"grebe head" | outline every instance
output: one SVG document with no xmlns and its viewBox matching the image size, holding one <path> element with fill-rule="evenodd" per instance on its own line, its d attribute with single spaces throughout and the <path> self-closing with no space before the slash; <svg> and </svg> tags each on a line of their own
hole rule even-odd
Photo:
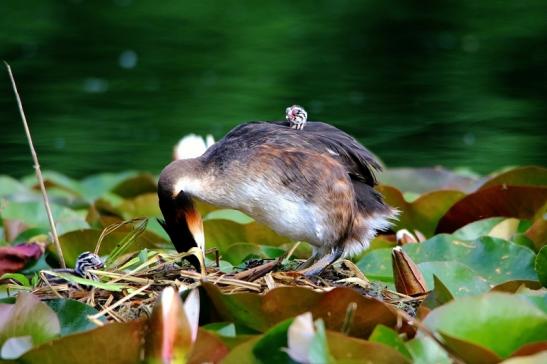
<svg viewBox="0 0 547 364">
<path fill-rule="evenodd" d="M 286 118 L 289 122 L 291 128 L 302 130 L 307 120 L 307 112 L 301 106 L 297 105 L 293 105 L 286 109 Z"/>
<path fill-rule="evenodd" d="M 86 276 L 88 270 L 90 269 L 94 270 L 99 269 L 104 267 L 104 263 L 102 259 L 96 254 L 89 252 L 82 252 L 77 258 L 75 265 L 75 272 L 81 276 Z"/>
</svg>

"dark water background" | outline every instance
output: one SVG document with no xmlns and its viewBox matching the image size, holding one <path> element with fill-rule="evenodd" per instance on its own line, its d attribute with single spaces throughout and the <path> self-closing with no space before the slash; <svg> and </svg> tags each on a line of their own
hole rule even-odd
<svg viewBox="0 0 547 364">
<path fill-rule="evenodd" d="M 241 121 L 282 119 L 286 105 L 297 103 L 307 107 L 311 119 L 328 121 L 357 137 L 391 166 L 461 165 L 483 173 L 508 165 L 545 164 L 547 157 L 547 1 L 382 1 L 294 1 L 286 2 L 246 1 L 24 1 L 0 0 L 0 57 L 10 62 L 15 73 L 43 168 L 56 170 L 72 176 L 130 169 L 148 170 L 157 173 L 170 158 L 172 145 L 185 133 L 212 133 L 217 139 Z M 17 176 L 32 173 L 30 157 L 6 72 L 0 71 L 0 173 Z"/>
</svg>

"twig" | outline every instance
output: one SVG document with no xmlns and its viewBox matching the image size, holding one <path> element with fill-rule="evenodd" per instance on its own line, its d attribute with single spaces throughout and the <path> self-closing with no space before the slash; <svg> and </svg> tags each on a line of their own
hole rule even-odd
<svg viewBox="0 0 547 364">
<path fill-rule="evenodd" d="M 43 178 L 35 149 L 32 140 L 30 132 L 22 104 L 10 66 L 7 62 L 4 62 L 5 65 L 9 74 L 12 85 L 25 131 L 28 141 L 34 164 L 34 168 L 38 179 L 44 202 L 45 207 L 52 233 L 54 242 L 61 265 L 62 268 L 66 268 L 66 265 L 57 232 L 50 206 Z"/>
</svg>

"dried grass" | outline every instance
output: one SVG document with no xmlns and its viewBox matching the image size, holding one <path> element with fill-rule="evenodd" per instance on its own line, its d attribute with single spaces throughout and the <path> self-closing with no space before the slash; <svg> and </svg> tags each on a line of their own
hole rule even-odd
<svg viewBox="0 0 547 364">
<path fill-rule="evenodd" d="M 248 292 L 263 294 L 278 287 L 289 286 L 305 287 L 320 292 L 329 291 L 336 287 L 351 287 L 366 297 L 372 297 L 399 307 L 403 304 L 417 305 L 422 299 L 404 295 L 368 281 L 362 273 L 352 262 L 345 260 L 327 268 L 320 277 L 306 277 L 294 271 L 270 271 L 274 268 L 280 268 L 279 264 L 283 258 L 276 261 L 263 261 L 262 264 L 235 274 L 225 274 L 216 267 L 208 267 L 205 274 L 200 273 L 186 265 L 179 266 L 180 261 L 188 253 L 180 254 L 165 252 L 151 252 L 146 261 L 140 261 L 138 254 L 119 258 L 125 262 L 117 268 L 91 271 L 100 278 L 102 286 L 109 285 L 117 287 L 119 291 L 94 287 L 86 289 L 74 283 L 52 284 L 45 281 L 32 292 L 43 300 L 56 299 L 61 297 L 74 299 L 95 307 L 100 313 L 88 318 L 99 325 L 102 320 L 122 322 L 144 316 L 149 316 L 153 305 L 159 294 L 165 287 L 172 286 L 180 290 L 191 289 L 200 285 L 204 280 L 217 286 L 222 293 L 229 294 Z M 255 272 L 266 266 L 258 278 L 255 274 L 246 274 L 249 270 Z M 236 277 L 245 277 L 251 279 L 241 279 Z M 111 267 L 117 267 L 116 261 Z"/>
</svg>

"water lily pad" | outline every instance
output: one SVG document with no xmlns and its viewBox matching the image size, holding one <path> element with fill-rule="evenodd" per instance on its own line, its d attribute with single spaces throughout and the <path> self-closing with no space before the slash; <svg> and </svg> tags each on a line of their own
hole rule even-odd
<svg viewBox="0 0 547 364">
<path fill-rule="evenodd" d="M 61 330 L 60 334 L 63 336 L 93 329 L 97 327 L 97 325 L 89 320 L 88 316 L 96 314 L 98 311 L 94 308 L 81 302 L 69 299 L 54 299 L 46 302 L 49 307 L 56 313 L 59 319 Z"/>
<path fill-rule="evenodd" d="M 456 261 L 430 261 L 421 263 L 418 266 L 426 281 L 426 285 L 430 289 L 434 287 L 434 275 L 438 277 L 445 285 L 454 297 L 458 297 L 483 293 L 489 291 L 491 287 L 486 279 L 482 278 L 479 274 L 464 264 Z"/>
<path fill-rule="evenodd" d="M 265 226 L 256 222 L 249 223 L 244 225 L 236 223 L 232 221 L 224 220 L 208 220 L 204 222 L 204 230 L 206 246 L 209 248 L 215 247 L 219 249 L 221 253 L 225 252 L 232 244 L 244 242 L 266 245 L 278 246 L 282 244 L 290 242 L 290 239 L 281 236 Z"/>
<path fill-rule="evenodd" d="M 65 336 L 37 347 L 28 352 L 20 358 L 20 362 L 32 364 L 55 364 L 64 363 L 98 364 L 109 363 L 132 364 L 141 362 L 141 350 L 146 322 L 142 320 L 135 320 L 125 323 L 113 323 L 88 331 L 72 335 Z"/>
<path fill-rule="evenodd" d="M 336 288 L 328 292 L 320 293 L 301 287 L 281 287 L 270 291 L 264 295 L 249 293 L 223 294 L 212 284 L 204 283 L 203 287 L 220 317 L 224 320 L 248 327 L 257 331 L 264 332 L 277 323 L 308 311 L 312 312 L 314 319 L 322 318 L 328 329 L 338 330 L 342 328 L 348 305 L 354 302 L 357 306 L 349 335 L 367 338 L 377 324 L 383 324 L 388 327 L 395 327 L 397 320 L 396 315 L 388 305 L 375 299 L 364 297 L 352 289 L 346 288 Z"/>
<path fill-rule="evenodd" d="M 64 234 L 59 237 L 65 260 L 68 266 L 73 266 L 78 255 L 85 251 L 94 251 L 102 231 L 97 229 L 84 229 L 82 230 L 72 231 L 68 233 Z M 138 251 L 147 248 L 158 248 L 166 246 L 169 242 L 149 231 L 145 231 L 136 237 L 135 241 L 130 246 L 126 252 Z M 99 251 L 99 255 L 109 254 L 112 250 L 128 233 L 123 231 L 114 231 L 106 236 L 103 240 Z M 55 250 L 50 245 L 49 250 L 55 254 Z"/>
<path fill-rule="evenodd" d="M 109 191 L 124 198 L 133 198 L 140 195 L 150 193 L 155 193 L 157 189 L 157 185 L 156 178 L 152 175 L 148 173 L 141 173 L 139 174 L 130 176 L 117 183 L 114 187 Z"/>
<path fill-rule="evenodd" d="M 396 331 L 383 325 L 378 325 L 374 330 L 369 338 L 369 341 L 374 342 L 380 343 L 391 347 L 400 352 L 404 356 L 409 359 L 411 359 L 410 353 L 406 347 L 403 340 Z"/>
<path fill-rule="evenodd" d="M 210 212 L 204 216 L 203 221 L 212 220 L 217 220 L 219 219 L 232 221 L 239 224 L 248 224 L 254 222 L 254 219 L 243 213 L 237 210 L 231 209 L 221 209 L 215 210 Z"/>
<path fill-rule="evenodd" d="M 15 304 L 0 304 L 0 348 L 8 338 L 12 337 L 27 336 L 31 336 L 33 345 L 38 345 L 52 339 L 60 333 L 60 325 L 56 313 L 37 297 L 27 292 L 20 292 L 17 297 Z"/>
<path fill-rule="evenodd" d="M 420 194 L 438 190 L 456 190 L 469 193 L 474 190 L 479 178 L 468 176 L 463 176 L 443 168 L 439 167 L 433 168 L 389 168 L 379 174 L 379 179 L 382 184 L 393 186 L 402 191 L 407 192 L 412 192 Z"/>
<path fill-rule="evenodd" d="M 453 301 L 430 312 L 423 323 L 430 329 L 440 332 L 456 339 L 467 341 L 484 347 L 505 358 L 522 346 L 529 343 L 547 340 L 547 317 L 542 311 L 522 297 L 503 293 L 496 293 L 492 292 L 480 296 L 466 297 Z M 495 335 L 491 333 L 503 333 L 503 335 Z M 451 348 L 451 343 L 447 343 Z"/>
<path fill-rule="evenodd" d="M 452 364 L 453 362 L 443 348 L 439 344 L 429 337 L 420 336 L 406 343 L 406 347 L 411 354 L 414 364 L 428 364 L 432 363 L 439 364 Z"/>
<path fill-rule="evenodd" d="M 534 266 L 540 281 L 544 287 L 547 287 L 547 246 L 544 246 L 539 252 L 536 257 Z"/>
<path fill-rule="evenodd" d="M 23 221 L 28 227 L 34 227 L 49 228 L 49 223 L 43 202 L 15 202 L 7 201 L 0 212 L 3 219 Z M 51 208 L 58 233 L 61 234 L 70 231 L 90 227 L 85 219 L 85 213 L 81 213 L 62 206 L 51 204 Z"/>
<path fill-rule="evenodd" d="M 501 239 L 489 237 L 483 237 L 470 241 L 455 239 L 451 235 L 440 234 L 422 243 L 404 245 L 403 250 L 417 263 L 447 261 L 454 261 L 465 265 L 487 281 L 491 287 L 504 282 L 518 279 L 527 280 L 535 280 L 537 276 L 534 270 L 534 252 L 527 248 Z M 357 264 L 367 277 L 386 282 L 392 282 L 393 276 L 391 265 L 391 249 L 377 249 L 364 256 Z M 435 274 L 443 278 L 443 282 L 451 278 L 443 275 L 442 266 L 430 265 L 429 274 Z M 482 285 L 476 280 L 470 280 L 468 288 L 470 292 L 480 291 Z M 466 282 L 457 278 L 454 284 L 449 284 L 455 287 L 461 287 L 461 282 Z M 465 276 L 470 276 L 466 272 Z"/>
<path fill-rule="evenodd" d="M 453 205 L 466 195 L 460 191 L 437 191 L 426 193 L 411 203 L 406 201 L 400 191 L 390 186 L 381 186 L 377 189 L 384 195 L 386 202 L 390 205 L 399 209 L 400 213 L 398 220 L 394 222 L 396 230 L 403 229 L 407 229 L 411 231 L 418 230 L 428 237 L 433 235 L 438 222 Z"/>
<path fill-rule="evenodd" d="M 515 168 L 497 175 L 485 182 L 479 189 L 484 189 L 496 185 L 507 185 L 530 186 L 547 186 L 547 168 L 538 166 L 527 166 Z"/>
<path fill-rule="evenodd" d="M 490 217 L 513 217 L 521 219 L 532 219 L 540 209 L 544 207 L 547 201 L 547 186 L 516 186 L 497 185 L 479 190 L 466 196 L 454 204 L 439 221 L 436 229 L 436 233 L 450 233 L 461 227 L 478 220 Z"/>
</svg>

